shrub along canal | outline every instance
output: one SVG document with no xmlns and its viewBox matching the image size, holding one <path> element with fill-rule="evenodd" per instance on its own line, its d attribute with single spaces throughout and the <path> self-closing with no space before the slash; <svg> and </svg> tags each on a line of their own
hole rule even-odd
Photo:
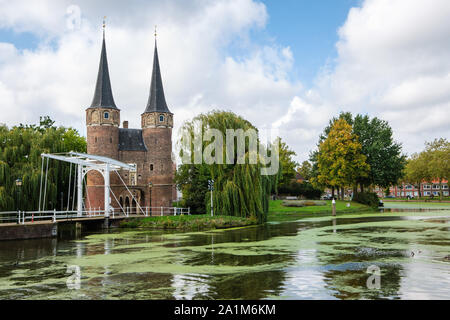
<svg viewBox="0 0 450 320">
<path fill-rule="evenodd" d="M 0 242 L 0 299 L 359 299 L 363 298 L 450 299 L 450 205 L 421 212 L 404 210 L 389 212 L 390 203 L 386 203 L 387 209 L 382 213 L 377 211 L 340 214 L 334 219 L 329 215 L 308 212 L 292 221 L 270 220 L 266 225 L 199 232 L 171 232 L 160 230 L 133 229 L 113 230 L 108 233 L 89 233 L 61 238 Z M 381 270 L 380 289 L 368 289 L 366 283 L 370 275 L 366 269 L 374 265 Z M 395 204 L 395 209 L 402 209 L 401 204 Z"/>
</svg>

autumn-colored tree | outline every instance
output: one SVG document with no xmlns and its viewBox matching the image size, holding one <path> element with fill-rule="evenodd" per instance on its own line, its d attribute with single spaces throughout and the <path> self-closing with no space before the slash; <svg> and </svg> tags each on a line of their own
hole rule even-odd
<svg viewBox="0 0 450 320">
<path fill-rule="evenodd" d="M 346 120 L 342 118 L 335 121 L 328 134 L 327 138 L 320 143 L 317 158 L 318 176 L 313 179 L 313 184 L 337 188 L 341 188 L 355 185 L 357 177 L 367 176 L 371 167 L 366 162 L 366 156 L 361 153 L 362 146 L 358 141 L 358 137 L 353 133 L 352 126 L 348 124 Z"/>
</svg>

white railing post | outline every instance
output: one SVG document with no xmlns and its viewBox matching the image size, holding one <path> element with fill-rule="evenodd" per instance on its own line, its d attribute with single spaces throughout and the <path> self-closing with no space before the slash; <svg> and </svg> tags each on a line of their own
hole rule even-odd
<svg viewBox="0 0 450 320">
<path fill-rule="evenodd" d="M 26 211 L 23 211 L 22 214 L 22 224 L 25 224 L 25 217 Z"/>
<path fill-rule="evenodd" d="M 81 217 L 83 215 L 82 211 L 83 211 L 82 207 L 83 193 L 83 188 L 82 183 L 83 179 L 82 166 L 79 164 L 78 163 L 77 170 L 77 216 Z M 88 192 L 87 189 L 86 192 Z"/>
<path fill-rule="evenodd" d="M 110 193 L 110 167 L 108 163 L 106 166 L 106 168 L 104 174 L 104 215 L 105 217 L 109 217 L 110 202 L 111 202 Z"/>
<path fill-rule="evenodd" d="M 163 216 L 163 207 L 161 205 L 161 216 Z"/>
<path fill-rule="evenodd" d="M 56 209 L 54 209 L 53 216 L 53 222 L 56 222 Z"/>
<path fill-rule="evenodd" d="M 148 214 L 148 207 L 146 207 L 145 215 L 147 218 Z"/>
<path fill-rule="evenodd" d="M 190 215 L 190 207 L 188 207 L 188 215 Z"/>
<path fill-rule="evenodd" d="M 178 215 L 177 214 L 177 211 L 176 213 L 177 209 L 178 208 L 174 207 L 174 216 Z"/>
</svg>

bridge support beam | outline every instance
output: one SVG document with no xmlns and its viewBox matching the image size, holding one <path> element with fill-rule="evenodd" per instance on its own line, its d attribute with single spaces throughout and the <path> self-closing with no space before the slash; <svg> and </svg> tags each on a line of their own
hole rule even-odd
<svg viewBox="0 0 450 320">
<path fill-rule="evenodd" d="M 79 163 L 77 166 L 77 214 L 78 216 L 82 216 L 83 188 L 82 184 L 83 178 L 82 167 Z"/>
<path fill-rule="evenodd" d="M 104 210 L 105 210 L 104 214 L 106 218 L 106 220 L 109 220 L 110 212 L 110 205 L 111 201 L 110 196 L 110 169 L 109 164 L 107 164 L 104 171 L 103 176 L 104 174 Z"/>
</svg>

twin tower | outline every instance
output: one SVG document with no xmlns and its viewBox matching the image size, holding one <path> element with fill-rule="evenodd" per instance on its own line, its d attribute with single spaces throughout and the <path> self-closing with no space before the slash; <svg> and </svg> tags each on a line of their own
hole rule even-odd
<svg viewBox="0 0 450 320">
<path fill-rule="evenodd" d="M 141 116 L 141 129 L 128 129 L 128 121 L 122 122 L 124 127 L 120 128 L 120 110 L 115 104 L 111 87 L 104 34 L 99 68 L 94 97 L 91 106 L 86 109 L 87 139 L 87 153 L 94 155 L 105 156 L 123 162 L 136 165 L 137 172 L 119 171 L 120 176 L 113 172 L 110 176 L 111 196 L 111 205 L 115 208 L 122 208 L 133 213 L 140 213 L 139 207 L 153 207 L 153 214 L 161 214 L 160 210 L 155 211 L 155 207 L 172 207 L 172 201 L 176 199 L 176 189 L 174 183 L 175 164 L 172 157 L 172 139 L 173 115 L 168 109 L 165 98 L 160 70 L 156 41 L 149 99 L 144 112 Z M 102 174 L 90 171 L 87 176 L 87 191 L 85 199 L 86 210 L 104 208 L 104 182 Z"/>
</svg>

